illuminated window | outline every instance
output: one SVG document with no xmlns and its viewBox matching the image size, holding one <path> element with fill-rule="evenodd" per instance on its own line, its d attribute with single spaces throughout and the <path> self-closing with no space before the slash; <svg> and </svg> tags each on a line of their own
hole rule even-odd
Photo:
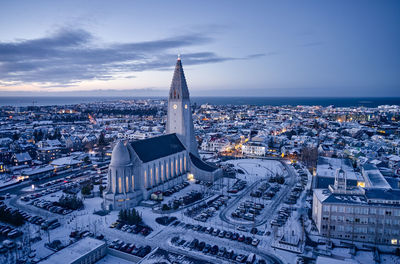
<svg viewBox="0 0 400 264">
<path fill-rule="evenodd" d="M 173 162 L 172 160 L 171 162 L 171 168 L 170 166 L 171 170 L 171 177 L 174 177 Z"/>
<path fill-rule="evenodd" d="M 169 179 L 169 174 L 168 167 L 168 163 L 166 163 L 166 178 Z"/>
<path fill-rule="evenodd" d="M 185 109 L 189 108 L 188 107 L 186 103 L 185 105 Z"/>
<path fill-rule="evenodd" d="M 186 172 L 187 171 L 186 164 L 186 156 L 184 156 L 184 171 Z"/>
<path fill-rule="evenodd" d="M 182 157 L 180 157 L 180 172 L 181 174 L 183 170 Z"/>
<path fill-rule="evenodd" d="M 159 178 L 158 171 L 158 167 L 157 165 L 155 174 L 156 182 L 157 183 L 159 183 L 159 179 L 158 176 Z"/>
<path fill-rule="evenodd" d="M 118 180 L 118 192 L 121 193 L 122 193 L 122 188 L 121 177 L 119 177 Z"/>
<path fill-rule="evenodd" d="M 144 184 L 146 188 L 147 186 L 147 170 L 145 170 L 144 173 L 144 178 L 145 184 Z"/>
<path fill-rule="evenodd" d="M 164 181 L 164 166 L 165 165 L 161 164 L 161 180 Z"/>
<path fill-rule="evenodd" d="M 132 185 L 132 190 L 134 190 L 134 186 L 135 188 L 134 183 L 134 175 L 130 176 L 132 177 L 132 183 L 131 181 Z"/>
<path fill-rule="evenodd" d="M 176 111 L 177 108 L 177 105 L 175 104 L 174 103 L 173 107 Z"/>
<path fill-rule="evenodd" d="M 116 189 L 115 182 L 115 181 L 113 177 L 111 176 L 113 175 L 110 175 L 110 179 L 112 184 L 112 191 L 114 194 Z"/>
<path fill-rule="evenodd" d="M 398 240 L 396 239 L 391 239 L 391 244 L 393 245 L 397 245 L 398 244 Z"/>
<path fill-rule="evenodd" d="M 175 173 L 178 174 L 178 161 L 179 160 L 175 159 Z"/>
<path fill-rule="evenodd" d="M 150 181 L 151 187 L 152 187 L 154 183 L 153 182 L 153 171 L 151 167 L 150 172 Z"/>
<path fill-rule="evenodd" d="M 129 178 L 128 177 L 124 178 L 126 179 L 126 184 L 125 189 L 126 187 L 126 192 L 129 192 Z"/>
</svg>

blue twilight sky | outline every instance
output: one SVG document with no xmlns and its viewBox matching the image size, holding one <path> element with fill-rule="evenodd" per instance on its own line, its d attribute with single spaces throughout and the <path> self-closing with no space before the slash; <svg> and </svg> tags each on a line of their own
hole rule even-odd
<svg viewBox="0 0 400 264">
<path fill-rule="evenodd" d="M 62 94 L 77 95 L 77 91 L 93 90 L 95 95 L 165 95 L 169 87 L 177 54 L 181 55 L 191 95 L 252 96 L 400 96 L 400 1 L 344 0 L 324 1 L 131 1 L 0 1 L 0 95 L 35 94 L 46 95 Z"/>
</svg>

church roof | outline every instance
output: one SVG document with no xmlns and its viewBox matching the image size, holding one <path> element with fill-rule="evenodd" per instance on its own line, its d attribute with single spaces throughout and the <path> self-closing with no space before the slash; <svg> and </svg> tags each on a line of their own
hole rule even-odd
<svg viewBox="0 0 400 264">
<path fill-rule="evenodd" d="M 212 172 L 218 169 L 219 168 L 210 165 L 206 163 L 191 153 L 189 153 L 190 158 L 192 162 L 197 168 L 202 170 L 205 171 Z"/>
<path fill-rule="evenodd" d="M 131 142 L 132 147 L 142 162 L 148 162 L 181 152 L 185 150 L 184 146 L 175 134 L 169 134 L 136 141 Z"/>
<path fill-rule="evenodd" d="M 175 69 L 170 89 L 169 98 L 170 99 L 189 99 L 189 93 L 184 73 L 182 65 L 181 60 L 182 59 L 178 58 Z"/>
</svg>

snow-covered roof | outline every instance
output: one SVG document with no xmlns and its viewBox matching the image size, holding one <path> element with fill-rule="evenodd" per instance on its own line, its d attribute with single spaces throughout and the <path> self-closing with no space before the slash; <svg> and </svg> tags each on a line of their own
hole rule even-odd
<svg viewBox="0 0 400 264">
<path fill-rule="evenodd" d="M 318 177 L 323 177 L 334 178 L 336 173 L 337 169 L 341 168 L 346 172 L 346 176 L 347 180 L 361 180 L 358 176 L 354 171 L 351 163 L 350 160 L 346 159 L 340 159 L 324 157 L 319 157 L 318 160 L 317 169 L 316 173 Z"/>
<path fill-rule="evenodd" d="M 381 188 L 386 189 L 390 189 L 391 187 L 385 179 L 381 172 L 379 170 L 375 165 L 366 163 L 362 166 L 363 168 L 362 173 L 363 171 L 363 175 L 368 187 Z"/>
<path fill-rule="evenodd" d="M 51 165 L 55 166 L 72 165 L 78 164 L 83 162 L 79 160 L 74 159 L 76 158 L 75 157 L 67 156 L 69 157 L 64 157 L 56 159 L 51 162 Z"/>
<path fill-rule="evenodd" d="M 30 153 L 24 152 L 22 153 L 15 154 L 15 159 L 19 162 L 29 161 L 32 160 L 31 156 L 28 154 Z"/>
<path fill-rule="evenodd" d="M 86 237 L 71 245 L 57 252 L 49 257 L 49 258 L 40 262 L 43 264 L 63 264 L 67 262 L 72 263 L 80 258 L 86 254 L 106 244 L 104 241 L 98 240 L 90 237 Z"/>
<path fill-rule="evenodd" d="M 355 263 L 353 264 L 360 263 L 356 261 L 351 259 L 337 259 L 329 257 L 323 256 L 318 256 L 316 262 L 316 264 L 350 264 Z"/>
</svg>

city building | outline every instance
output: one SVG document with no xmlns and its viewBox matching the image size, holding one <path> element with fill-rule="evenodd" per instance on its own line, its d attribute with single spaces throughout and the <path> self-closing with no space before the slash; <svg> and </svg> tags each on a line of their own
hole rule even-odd
<svg viewBox="0 0 400 264">
<path fill-rule="evenodd" d="M 242 151 L 243 155 L 256 156 L 265 156 L 265 155 L 267 151 L 267 147 L 265 143 L 261 142 L 254 141 L 250 141 L 242 145 Z"/>
<path fill-rule="evenodd" d="M 95 239 L 90 237 L 86 237 L 51 255 L 46 259 L 41 261 L 40 263 L 45 264 L 90 264 L 95 263 L 102 258 L 107 254 L 107 246 L 105 242 L 100 240 Z"/>
<path fill-rule="evenodd" d="M 348 159 L 342 159 L 334 158 L 319 156 L 318 159 L 316 171 L 316 175 L 313 178 L 313 188 L 317 189 L 318 188 L 328 188 L 329 185 L 333 185 L 334 183 L 337 168 L 340 168 L 346 172 L 347 182 L 347 186 L 365 186 L 364 179 L 360 174 L 355 172 L 352 165 L 351 161 Z"/>
<path fill-rule="evenodd" d="M 335 176 L 334 185 L 329 185 L 328 189 L 315 189 L 313 195 L 312 217 L 320 234 L 328 238 L 343 239 L 347 240 L 392 245 L 400 245 L 400 190 L 377 188 L 373 187 L 369 188 L 363 188 L 356 186 L 347 186 L 347 180 L 346 176 L 347 172 L 342 169 L 337 169 Z"/>
</svg>

